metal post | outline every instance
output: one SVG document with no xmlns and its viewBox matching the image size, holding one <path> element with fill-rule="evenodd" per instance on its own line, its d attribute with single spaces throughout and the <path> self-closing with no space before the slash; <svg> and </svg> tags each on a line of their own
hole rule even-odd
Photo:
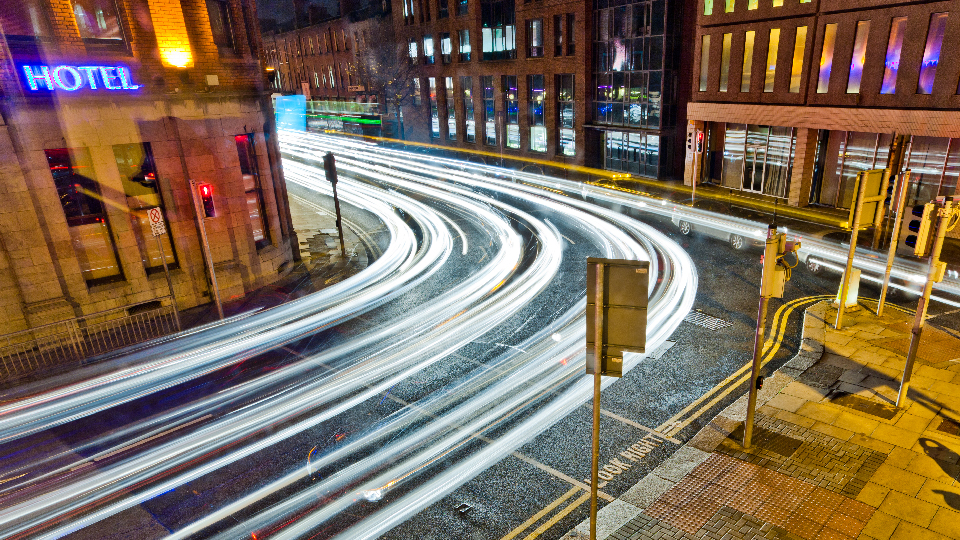
<svg viewBox="0 0 960 540">
<path fill-rule="evenodd" d="M 776 263 L 779 241 L 776 231 L 776 225 L 769 225 L 764 254 L 764 261 L 761 282 L 760 298 L 751 373 L 747 412 L 744 428 L 743 448 L 747 449 L 751 447 L 757 395 L 757 381 L 761 364 L 763 342 L 769 298 L 768 282 L 772 277 L 773 268 Z"/>
<path fill-rule="evenodd" d="M 592 458 L 591 471 L 590 527 L 590 540 L 596 540 L 596 533 L 598 494 L 598 484 L 600 433 L 600 413 L 602 350 L 603 309 L 604 300 L 603 296 L 604 264 L 597 264 L 595 290 L 595 329 L 594 352 L 594 383 L 593 416 Z"/>
<path fill-rule="evenodd" d="M 909 169 L 900 175 L 896 192 L 897 202 L 894 225 L 891 235 L 884 277 L 877 307 L 877 317 L 882 316 L 886 296 L 891 272 L 898 245 L 899 235 L 905 204 L 906 187 L 909 182 L 910 172 Z"/>
<path fill-rule="evenodd" d="M 201 209 L 199 208 L 196 196 L 196 182 L 190 179 L 191 195 L 195 213 L 197 217 L 201 239 L 201 248 L 208 267 L 212 291 L 219 318 L 223 320 L 224 314 L 215 273 L 213 258 L 210 249 L 208 238 L 205 229 L 205 218 Z"/>
<path fill-rule="evenodd" d="M 863 203 L 867 185 L 866 179 L 862 173 L 858 173 L 857 177 L 859 186 L 853 220 L 851 224 L 852 229 L 847 264 L 842 279 L 837 317 L 835 323 L 835 328 L 838 330 L 842 329 L 843 317 L 846 306 L 846 297 L 848 293 L 850 275 L 852 272 L 856 248 Z"/>
<path fill-rule="evenodd" d="M 941 208 L 933 248 L 929 257 L 927 278 L 923 294 L 918 302 L 910 344 L 906 360 L 896 403 L 897 407 L 903 407 L 906 403 L 913 366 L 920 343 L 922 331 L 925 324 L 927 309 L 935 277 L 938 271 L 938 263 L 947 230 L 947 226 L 954 213 L 953 200 L 947 199 Z"/>
<path fill-rule="evenodd" d="M 338 179 L 335 163 L 335 157 L 331 152 L 327 152 L 323 158 L 324 162 L 325 172 L 328 180 L 331 182 L 335 207 L 336 221 L 336 225 L 338 232 L 342 258 L 345 262 L 347 259 L 343 233 L 341 211 L 336 187 Z"/>
<path fill-rule="evenodd" d="M 182 330 L 174 289 L 166 260 L 161 240 L 161 236 L 156 236 L 156 238 L 165 274 L 173 304 L 173 312 L 178 331 Z"/>
</svg>

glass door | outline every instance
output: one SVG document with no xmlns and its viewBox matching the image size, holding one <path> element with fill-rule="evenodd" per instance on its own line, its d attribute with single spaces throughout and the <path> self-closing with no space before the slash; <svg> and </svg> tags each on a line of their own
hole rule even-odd
<svg viewBox="0 0 960 540">
<path fill-rule="evenodd" d="M 766 147 L 757 145 L 747 145 L 745 149 L 745 154 L 743 174 L 742 189 L 746 191 L 762 193 L 765 163 L 766 159 Z"/>
</svg>

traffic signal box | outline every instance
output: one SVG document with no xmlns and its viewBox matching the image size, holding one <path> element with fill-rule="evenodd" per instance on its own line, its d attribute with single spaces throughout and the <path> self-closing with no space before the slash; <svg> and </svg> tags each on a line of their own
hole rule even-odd
<svg viewBox="0 0 960 540">
<path fill-rule="evenodd" d="M 785 259 L 786 255 L 793 254 L 800 249 L 801 245 L 800 241 L 787 241 L 785 233 L 776 233 L 772 227 L 769 232 L 763 261 L 764 265 L 762 295 L 768 298 L 783 298 L 785 283 L 791 279 L 792 269 L 796 267 L 799 261 L 794 254 L 793 265 Z"/>
<path fill-rule="evenodd" d="M 931 202 L 923 205 L 914 206 L 909 213 L 905 213 L 901 226 L 900 238 L 897 250 L 897 254 L 919 257 L 924 257 L 928 255 L 932 246 L 933 236 L 931 232 L 933 228 L 933 220 L 937 219 L 937 203 Z"/>
<path fill-rule="evenodd" d="M 204 216 L 208 218 L 216 217 L 216 212 L 213 199 L 213 188 L 211 184 L 199 184 L 197 187 L 201 200 L 201 204 L 204 212 Z"/>
<path fill-rule="evenodd" d="M 703 151 L 704 135 L 703 131 L 698 130 L 696 134 L 696 153 L 700 155 Z"/>
</svg>

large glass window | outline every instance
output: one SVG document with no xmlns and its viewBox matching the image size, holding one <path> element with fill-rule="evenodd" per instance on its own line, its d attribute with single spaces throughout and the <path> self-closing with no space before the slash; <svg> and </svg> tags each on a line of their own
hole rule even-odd
<svg viewBox="0 0 960 540">
<path fill-rule="evenodd" d="M 865 59 L 870 26 L 870 20 L 866 21 L 858 21 L 855 36 L 847 87 L 846 93 L 859 93 Z"/>
<path fill-rule="evenodd" d="M 722 183 L 725 187 L 764 194 L 785 199 L 792 168 L 792 161 L 795 150 L 795 140 L 792 128 L 786 127 L 736 124 L 728 123 L 724 129 Z"/>
<path fill-rule="evenodd" d="M 455 109 L 455 100 L 454 77 L 445 77 L 444 82 L 446 99 L 445 104 L 447 111 L 448 137 L 449 140 L 457 140 L 457 125 Z"/>
<path fill-rule="evenodd" d="M 825 149 L 824 172 L 818 196 L 818 203 L 849 209 L 856 195 L 854 190 L 857 173 L 864 170 L 884 167 L 887 162 L 892 135 L 884 134 L 837 131 L 830 131 Z"/>
<path fill-rule="evenodd" d="M 896 90 L 896 82 L 904 36 L 906 28 L 907 17 L 894 17 L 891 22 L 891 26 L 888 41 L 884 64 L 884 74 L 880 94 L 893 94 Z"/>
<path fill-rule="evenodd" d="M 162 270 L 164 258 L 168 267 L 177 267 L 177 258 L 171 242 L 169 223 L 167 226 L 167 232 L 159 237 L 163 247 L 163 258 L 153 233 L 146 211 L 152 208 L 159 208 L 163 211 L 164 207 L 158 184 L 154 161 L 149 142 L 113 146 L 113 151 L 125 194 L 133 231 L 139 248 L 144 266 L 148 274 Z"/>
<path fill-rule="evenodd" d="M 270 244 L 269 230 L 265 212 L 259 172 L 253 134 L 242 134 L 235 137 L 248 214 L 252 228 L 253 238 L 258 249 Z"/>
<path fill-rule="evenodd" d="M 556 75 L 557 101 L 558 151 L 560 155 L 572 156 L 576 155 L 576 140 L 574 127 L 575 119 L 575 95 L 574 74 L 569 74 Z"/>
<path fill-rule="evenodd" d="M 502 76 L 504 106 L 506 125 L 506 146 L 509 148 L 520 148 L 519 113 L 519 107 L 517 81 L 517 76 Z"/>
<path fill-rule="evenodd" d="M 543 19 L 536 19 L 527 21 L 526 29 L 527 33 L 527 56 L 532 58 L 535 57 L 541 57 L 544 55 L 543 44 Z"/>
<path fill-rule="evenodd" d="M 545 126 L 545 105 L 544 101 L 546 93 L 544 75 L 529 75 L 527 80 L 528 86 L 529 119 L 530 133 L 530 150 L 536 152 L 547 152 L 547 130 Z"/>
<path fill-rule="evenodd" d="M 606 169 L 622 171 L 653 178 L 658 176 L 660 145 L 659 135 L 639 133 L 631 133 L 616 131 L 604 131 L 604 137 L 605 149 L 604 162 Z"/>
<path fill-rule="evenodd" d="M 719 92 L 727 92 L 729 83 L 729 74 L 731 57 L 732 33 L 727 33 L 723 35 L 721 58 L 719 90 Z"/>
<path fill-rule="evenodd" d="M 764 92 L 773 92 L 775 84 L 776 67 L 780 37 L 780 28 L 774 28 L 770 30 L 766 63 L 765 67 L 764 84 Z"/>
<path fill-rule="evenodd" d="M 930 94 L 932 91 L 947 21 L 947 13 L 935 13 L 931 15 L 926 43 L 924 50 L 918 83 L 917 94 Z"/>
<path fill-rule="evenodd" d="M 434 44 L 432 36 L 426 35 L 423 39 L 424 58 L 426 64 L 435 64 Z"/>
<path fill-rule="evenodd" d="M 756 32 L 751 30 L 745 33 L 745 37 L 743 57 L 741 83 L 740 92 L 750 92 L 754 43 Z"/>
<path fill-rule="evenodd" d="M 481 27 L 482 49 L 482 61 L 491 60 L 512 59 L 516 57 L 516 46 L 515 9 L 514 0 L 481 0 Z"/>
<path fill-rule="evenodd" d="M 124 280 L 122 274 L 105 207 L 88 148 L 61 148 L 44 150 L 66 220 L 71 241 L 75 251 L 83 278 L 89 286 Z"/>
<path fill-rule="evenodd" d="M 700 74 L 699 77 L 699 91 L 703 92 L 707 90 L 708 77 L 709 73 L 710 36 L 711 35 L 703 35 L 701 42 Z"/>
<path fill-rule="evenodd" d="M 472 94 L 472 77 L 468 76 L 460 77 L 461 92 L 462 92 L 464 117 L 465 121 L 465 142 L 476 142 L 476 127 L 474 115 L 474 106 Z"/>
<path fill-rule="evenodd" d="M 826 24 L 825 29 L 818 75 L 817 93 L 828 93 L 829 86 L 837 28 L 837 23 Z"/>
<path fill-rule="evenodd" d="M 911 183 L 908 188 L 907 199 L 907 205 L 925 204 L 939 196 L 948 196 L 956 194 L 958 167 L 960 163 L 960 139 L 953 139 L 915 136 L 912 139 L 905 166 L 911 169 Z"/>
<path fill-rule="evenodd" d="M 789 93 L 799 93 L 800 89 L 804 54 L 807 31 L 807 26 L 797 27 L 791 70 L 791 75 Z"/>
<path fill-rule="evenodd" d="M 471 60 L 471 49 L 469 29 L 461 29 L 459 32 L 459 62 L 467 62 Z"/>
<path fill-rule="evenodd" d="M 430 107 L 431 109 L 431 138 L 440 138 L 440 128 L 438 103 L 436 77 L 428 77 Z"/>
<path fill-rule="evenodd" d="M 234 42 L 229 3 L 224 0 L 206 0 L 207 9 L 214 41 L 218 49 L 221 54 L 234 52 Z"/>
<path fill-rule="evenodd" d="M 440 34 L 440 40 L 442 63 L 447 64 L 451 63 L 452 57 L 452 41 L 450 33 L 445 32 Z"/>
<path fill-rule="evenodd" d="M 484 116 L 484 142 L 488 145 L 497 145 L 497 128 L 496 123 L 495 100 L 494 80 L 493 76 L 481 76 L 481 84 L 483 88 Z"/>
</svg>

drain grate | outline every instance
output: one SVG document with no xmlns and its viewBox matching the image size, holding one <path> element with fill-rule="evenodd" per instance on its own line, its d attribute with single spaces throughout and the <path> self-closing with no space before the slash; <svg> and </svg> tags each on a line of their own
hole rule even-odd
<svg viewBox="0 0 960 540">
<path fill-rule="evenodd" d="M 699 311 L 691 311 L 684 319 L 685 321 L 714 331 L 722 329 L 733 325 L 731 323 L 726 321 L 703 313 Z"/>
<path fill-rule="evenodd" d="M 847 407 L 868 414 L 890 420 L 895 417 L 898 411 L 895 406 L 874 401 L 857 395 L 844 392 L 835 392 L 829 399 L 831 403 Z"/>
<path fill-rule="evenodd" d="M 936 429 L 947 434 L 960 436 L 960 423 L 957 422 L 948 418 L 944 418 Z"/>
</svg>

